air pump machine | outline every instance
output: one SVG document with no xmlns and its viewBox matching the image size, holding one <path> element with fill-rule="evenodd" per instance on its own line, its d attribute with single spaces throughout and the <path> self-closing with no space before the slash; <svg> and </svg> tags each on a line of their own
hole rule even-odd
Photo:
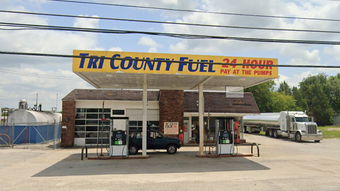
<svg viewBox="0 0 340 191">
<path fill-rule="evenodd" d="M 218 120 L 215 121 L 216 133 L 216 146 L 217 154 L 220 155 L 226 155 L 230 154 L 230 155 L 234 154 L 234 120 L 232 119 L 227 119 L 229 118 L 225 119 L 224 128 L 223 126 L 221 130 L 219 127 L 220 127 L 220 121 Z"/>
<path fill-rule="evenodd" d="M 111 115 L 110 120 L 111 118 L 110 135 L 110 156 L 116 157 L 119 156 L 124 157 L 128 157 L 129 149 L 128 150 L 129 136 L 129 118 L 125 116 L 125 110 L 121 110 L 113 109 L 111 111 Z"/>
</svg>

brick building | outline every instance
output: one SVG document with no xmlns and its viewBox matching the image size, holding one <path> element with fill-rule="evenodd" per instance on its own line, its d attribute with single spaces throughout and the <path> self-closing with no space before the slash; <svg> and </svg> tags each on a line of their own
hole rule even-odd
<svg viewBox="0 0 340 191">
<path fill-rule="evenodd" d="M 118 90 L 75 89 L 62 99 L 63 103 L 63 125 L 68 129 L 63 129 L 62 136 L 62 147 L 67 147 L 96 144 L 99 130 L 104 127 L 104 134 L 109 131 L 109 122 L 102 122 L 101 119 L 110 117 L 111 108 L 122 108 L 126 110 L 126 114 L 129 118 L 129 128 L 142 128 L 142 91 Z M 148 126 L 158 129 L 164 133 L 164 122 L 178 122 L 179 128 L 178 135 L 170 135 L 179 137 L 182 133 L 184 145 L 194 141 L 198 123 L 198 108 L 197 104 L 198 96 L 198 92 L 185 92 L 181 90 L 163 90 L 159 91 L 148 91 Z M 205 126 L 208 126 L 208 115 L 210 115 L 209 121 L 210 129 L 214 131 L 214 119 L 232 118 L 239 122 L 245 114 L 251 114 L 260 113 L 252 93 L 245 93 L 243 98 L 227 98 L 224 92 L 204 92 L 205 104 Z"/>
<path fill-rule="evenodd" d="M 62 130 L 62 147 L 69 147 L 87 145 L 96 145 L 99 131 L 103 131 L 105 136 L 108 136 L 110 126 L 110 122 L 101 120 L 103 118 L 109 119 L 111 108 L 122 108 L 126 110 L 126 114 L 129 118 L 129 129 L 142 128 L 142 91 L 118 90 L 75 89 L 62 99 L 63 105 L 62 124 L 68 128 Z M 198 128 L 198 92 L 188 92 L 180 90 L 162 90 L 160 91 L 148 91 L 148 126 L 158 129 L 164 133 L 164 122 L 178 122 L 178 135 L 170 135 L 175 137 L 183 136 L 183 144 L 193 143 L 196 135 L 195 132 Z M 213 133 L 215 126 L 215 120 L 222 120 L 225 118 L 232 118 L 236 121 L 240 121 L 244 115 L 260 113 L 252 93 L 245 93 L 243 98 L 226 98 L 225 92 L 204 92 L 205 104 L 204 114 L 205 128 L 210 127 L 210 132 Z M 208 121 L 208 115 L 210 116 Z"/>
</svg>

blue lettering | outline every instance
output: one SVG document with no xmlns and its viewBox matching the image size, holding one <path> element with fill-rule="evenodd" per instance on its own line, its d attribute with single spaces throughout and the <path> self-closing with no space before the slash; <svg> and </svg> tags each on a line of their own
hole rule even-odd
<svg viewBox="0 0 340 191">
<path fill-rule="evenodd" d="M 166 71 L 169 71 L 170 69 L 170 67 L 173 62 L 166 62 Z M 170 61 L 170 59 L 166 59 L 166 61 Z M 171 60 L 174 61 L 174 59 Z"/>
<path fill-rule="evenodd" d="M 82 57 L 81 60 L 79 68 L 83 68 L 84 67 L 85 59 L 87 58 Z M 79 56 L 86 56 L 86 57 L 90 55 L 85 53 L 80 53 Z"/>
<path fill-rule="evenodd" d="M 146 58 L 147 61 L 145 61 L 144 70 L 146 69 L 146 66 L 148 66 L 150 70 L 153 70 L 154 64 L 156 62 L 151 63 L 150 58 Z"/>
<path fill-rule="evenodd" d="M 139 61 L 135 60 L 133 66 L 133 67 L 135 70 L 139 70 L 143 67 L 144 61 L 142 61 L 142 63 L 140 67 L 137 66 L 138 62 Z M 139 59 L 139 57 L 135 57 L 135 59 Z M 143 57 L 143 59 L 144 59 L 144 58 Z"/>
<path fill-rule="evenodd" d="M 207 72 L 204 68 L 208 66 L 202 63 L 204 62 L 208 62 L 208 60 L 201 60 L 200 68 L 200 72 Z"/>
<path fill-rule="evenodd" d="M 194 65 L 193 63 L 189 63 L 188 68 L 188 69 L 190 72 L 194 72 L 198 70 L 198 64 L 195 64 L 196 65 L 196 69 L 193 69 L 193 65 Z M 193 62 L 193 60 L 189 60 L 189 62 Z M 199 60 L 198 61 L 199 63 Z"/>
<path fill-rule="evenodd" d="M 180 63 L 179 64 L 178 71 L 183 71 L 184 64 L 185 65 L 187 65 L 187 63 L 182 63 L 184 62 Z M 184 61 L 189 58 L 187 57 L 180 57 L 180 61 Z"/>
<path fill-rule="evenodd" d="M 208 61 L 212 64 L 209 64 L 208 72 L 215 72 L 215 70 L 213 70 L 213 60 Z"/>
<path fill-rule="evenodd" d="M 96 69 L 97 67 L 97 61 L 99 60 L 98 57 L 99 56 L 91 56 L 89 61 L 87 69 L 88 67 L 88 69 L 92 68 Z"/>
<path fill-rule="evenodd" d="M 120 66 L 115 66 L 114 63 L 115 59 L 114 61 L 114 58 L 119 57 L 120 57 L 120 54 L 116 54 L 113 56 L 112 57 L 110 64 L 111 68 L 114 69 L 118 69 L 119 67 Z"/>
<path fill-rule="evenodd" d="M 158 62 L 156 69 L 158 72 L 160 69 L 162 61 L 166 60 L 163 58 L 157 58 L 154 60 L 158 61 L 157 64 Z"/>
<path fill-rule="evenodd" d="M 132 66 L 133 62 L 132 57 L 125 57 L 125 59 L 132 59 L 130 60 L 129 61 L 129 62 L 127 66 L 125 68 L 125 61 L 127 60 L 122 60 L 121 63 L 121 69 L 125 69 L 124 70 L 128 69 Z"/>
</svg>

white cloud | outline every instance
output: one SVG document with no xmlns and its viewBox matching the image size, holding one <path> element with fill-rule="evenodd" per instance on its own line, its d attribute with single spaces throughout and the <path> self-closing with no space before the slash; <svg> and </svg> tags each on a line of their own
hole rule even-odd
<svg viewBox="0 0 340 191">
<path fill-rule="evenodd" d="M 262 15 L 277 15 L 324 18 L 337 18 L 338 11 L 337 8 L 339 4 L 329 2 L 325 3 L 318 1 L 313 3 L 307 2 L 275 1 L 271 0 L 251 1 L 241 0 L 237 1 L 225 0 L 211 0 L 209 1 L 201 1 L 201 7 L 205 7 L 207 11 L 233 13 L 257 14 Z M 330 22 L 293 19 L 281 19 L 254 17 L 213 14 L 191 13 L 185 15 L 181 18 L 177 18 L 177 22 L 197 23 L 208 24 L 214 24 L 230 26 L 241 26 L 254 27 L 277 28 L 308 29 L 339 30 L 340 26 Z M 238 29 L 189 26 L 167 25 L 163 25 L 164 32 L 171 32 L 195 34 L 202 34 L 220 36 L 243 37 L 282 39 L 329 40 L 333 40 L 336 34 L 299 32 L 287 32 L 263 30 Z M 182 50 L 183 44 L 186 44 L 186 48 L 187 52 L 194 52 L 198 49 L 208 47 L 210 51 L 237 52 L 248 50 L 276 51 L 287 45 L 280 43 L 268 43 L 252 42 L 242 43 L 241 41 L 227 40 L 214 40 L 206 40 L 202 41 L 198 44 L 194 43 L 198 40 L 183 40 L 183 41 L 169 46 L 171 51 L 178 50 Z M 305 49 L 308 44 L 297 48 Z M 316 51 L 311 53 L 316 56 Z"/>
<path fill-rule="evenodd" d="M 188 10 L 197 8 L 197 6 L 199 6 L 198 0 L 153 0 L 149 1 L 141 0 L 128 0 L 130 1 L 122 0 L 115 0 L 114 4 L 115 3 L 120 4 L 125 4 L 141 6 L 147 6 L 164 8 L 183 9 L 188 9 Z M 169 11 L 161 11 L 161 15 L 165 17 L 171 17 L 175 18 L 188 14 L 187 12 Z M 148 13 L 152 12 L 153 13 L 157 11 L 156 9 L 139 9 L 144 12 Z M 112 0 L 96 0 L 94 1 L 102 3 L 104 2 L 108 3 L 112 3 Z"/>
<path fill-rule="evenodd" d="M 139 45 L 149 46 L 150 47 L 148 51 L 149 52 L 157 52 L 159 47 L 160 49 L 162 46 L 163 45 L 159 44 L 151 38 L 149 37 L 141 37 L 138 42 Z"/>
<path fill-rule="evenodd" d="M 0 51 L 35 52 L 65 54 L 72 54 L 73 49 L 90 50 L 101 50 L 120 51 L 127 49 L 127 51 L 142 51 L 157 52 L 161 50 L 165 52 L 238 56 L 279 58 L 279 64 L 312 64 L 325 65 L 328 61 L 340 60 L 340 50 L 338 46 L 330 47 L 311 45 L 300 45 L 276 43 L 245 42 L 236 40 L 182 39 L 144 36 L 139 39 L 139 35 L 130 36 L 127 42 L 125 35 L 105 34 L 86 33 L 59 31 L 22 30 L 0 30 Z M 266 15 L 275 15 L 324 18 L 338 18 L 339 2 L 315 0 L 309 1 L 267 0 L 256 1 L 242 0 L 163 0 L 155 1 L 133 0 L 95 0 L 100 2 L 116 3 L 180 9 L 196 9 L 217 12 L 242 13 Z M 111 12 L 107 12 L 100 6 L 77 5 L 70 3 L 63 5 L 67 8 L 74 10 L 74 14 L 90 14 L 111 15 L 117 12 L 117 17 L 137 19 L 171 21 L 180 22 L 238 26 L 303 29 L 328 30 L 340 31 L 340 26 L 332 22 L 292 19 L 281 19 L 197 13 L 111 7 L 107 7 Z M 335 41 L 340 38 L 338 34 L 326 33 L 288 32 L 257 30 L 175 25 L 133 24 L 107 21 L 99 23 L 98 19 L 75 19 L 73 23 L 68 23 L 69 26 L 97 28 L 108 28 L 147 31 L 156 31 L 176 33 L 200 34 L 220 36 L 286 39 L 331 40 Z M 41 97 L 48 97 L 52 99 L 58 91 L 60 97 L 74 88 L 91 87 L 81 80 L 77 82 L 44 78 L 38 78 L 26 75 L 20 76 L 7 73 L 1 73 L 2 79 L 0 86 L 0 107 L 14 101 L 15 107 L 22 94 L 30 96 L 31 101 L 35 101 L 35 92 L 40 92 Z M 0 67 L 28 73 L 37 73 L 41 75 L 48 75 L 75 76 L 71 70 L 72 60 L 63 58 L 35 57 L 0 55 L 1 60 Z M 48 12 L 47 6 L 59 3 L 42 0 L 19 1 L 15 0 L 5 0 L 0 2 L 2 9 L 38 12 Z M 288 71 L 283 69 L 279 81 L 286 80 L 290 86 L 296 86 L 305 77 L 323 72 L 331 75 L 340 70 L 330 69 L 296 69 Z M 60 20 L 40 16 L 0 13 L 1 22 L 12 22 L 48 25 Z M 90 8 L 78 11 L 79 6 Z M 55 12 L 62 11 L 56 6 Z M 11 100 L 6 103 L 2 100 Z"/>
<path fill-rule="evenodd" d="M 37 24 L 44 25 L 48 24 L 48 19 L 39 17 L 39 16 L 30 15 L 14 14 L 4 13 L 0 13 L 0 17 L 2 22 L 9 22 L 22 23 Z M 16 11 L 30 11 L 25 8 L 26 7 L 20 6 L 15 6 L 17 7 L 12 7 L 11 10 Z"/>
<path fill-rule="evenodd" d="M 53 53 L 56 54 L 72 54 L 73 49 L 96 49 L 97 40 L 97 34 L 70 32 L 58 31 L 36 30 L 2 30 L 0 33 L 0 50 L 4 51 L 25 52 Z M 62 66 L 70 63 L 63 61 L 60 63 L 55 62 L 56 58 L 46 57 L 40 57 L 6 56 L 2 55 L 2 59 L 7 61 L 5 62 L 1 62 L 0 65 L 10 66 L 14 66 L 18 67 L 22 64 L 41 65 L 41 64 L 52 63 Z M 13 14 L 0 14 L 0 17 L 5 19 L 8 22 L 32 23 L 37 24 L 48 25 L 48 20 L 36 16 Z M 81 26 L 98 27 L 98 20 L 90 19 L 80 19 L 75 22 L 74 26 Z M 17 8 L 22 10 L 25 8 Z"/>
<path fill-rule="evenodd" d="M 178 52 L 182 52 L 188 49 L 187 46 L 188 46 L 188 42 L 186 41 L 182 41 L 176 44 L 175 45 L 171 44 L 169 49 L 171 50 L 169 51 Z"/>
<path fill-rule="evenodd" d="M 108 50 L 111 51 L 123 51 L 121 47 L 112 47 Z"/>
<path fill-rule="evenodd" d="M 95 19 L 81 18 L 77 18 L 76 17 L 75 22 L 73 26 L 75 27 L 88 28 L 98 28 L 99 24 L 99 19 Z M 91 17 L 97 18 L 96 17 L 98 18 L 99 17 L 95 15 Z M 84 15 L 80 15 L 80 16 L 84 16 Z M 89 15 L 85 15 L 87 17 Z"/>
<path fill-rule="evenodd" d="M 226 41 L 212 40 L 208 42 L 205 40 L 184 40 L 174 45 L 172 43 L 169 47 L 169 50 L 173 52 L 183 53 L 184 52 L 200 54 L 206 54 L 204 55 L 210 54 L 219 55 L 224 54 L 225 50 L 226 49 L 221 49 L 220 47 L 224 45 L 227 46 L 231 43 Z M 205 44 L 205 46 L 201 46 L 201 44 Z M 230 50 L 229 53 L 233 52 L 234 51 Z M 240 42 L 239 46 L 243 46 L 241 44 Z"/>
<path fill-rule="evenodd" d="M 139 41 L 138 40 L 138 44 L 147 46 L 152 47 L 158 48 L 162 47 L 162 45 L 155 43 L 157 42 L 152 39 L 153 38 L 147 37 L 141 37 Z"/>
<path fill-rule="evenodd" d="M 46 71 L 34 68 L 18 68 L 10 70 L 1 70 L 0 72 L 2 79 L 0 85 L 0 105 L 8 107 L 17 108 L 17 104 L 20 99 L 26 99 L 31 107 L 35 104 L 36 93 L 40 94 L 39 95 L 39 103 L 42 103 L 44 110 L 49 110 L 53 107 L 55 107 L 56 99 L 56 94 L 58 94 L 58 110 L 61 111 L 61 99 L 69 93 L 74 87 L 81 88 L 92 88 L 92 87 L 72 72 L 68 70 Z"/>
<path fill-rule="evenodd" d="M 178 0 L 161 0 L 162 3 L 169 5 L 178 5 L 179 4 Z"/>
<path fill-rule="evenodd" d="M 340 73 L 340 69 L 325 68 L 321 69 L 316 68 L 308 69 L 304 68 L 300 69 L 293 68 L 292 71 L 294 70 L 298 70 L 299 71 L 297 74 L 289 75 L 284 75 L 280 74 L 279 78 L 276 81 L 276 86 L 278 87 L 281 82 L 286 81 L 290 87 L 296 86 L 297 88 L 299 85 L 299 83 L 303 81 L 303 79 L 307 78 L 310 76 L 312 76 L 317 75 L 321 73 L 325 73 L 328 76 L 334 76 L 339 73 Z"/>
<path fill-rule="evenodd" d="M 334 60 L 339 61 L 340 61 L 340 46 L 334 46 L 330 48 L 329 47 L 325 47 L 324 51 L 323 52 L 328 55 L 334 56 Z"/>
<path fill-rule="evenodd" d="M 35 102 L 35 95 L 39 92 L 39 102 L 43 104 L 43 109 L 50 110 L 51 107 L 55 107 L 57 93 L 59 96 L 59 101 L 58 110 L 61 111 L 61 99 L 75 88 L 93 88 L 72 72 L 72 59 L 49 57 L 19 56 L 7 55 L 0 55 L 0 64 L 1 68 L 0 73 L 1 78 L 0 89 L 0 107 L 8 107 L 17 108 L 17 104 L 20 99 L 26 99 L 31 107 Z M 88 50 L 95 49 L 102 49 L 97 46 L 98 40 L 98 34 L 59 31 L 29 30 L 0 30 L 0 51 L 44 53 L 63 54 L 71 54 L 74 49 Z M 10 14 L 0 13 L 0 19 L 4 22 L 27 23 L 45 25 L 49 25 L 49 20 L 42 17 L 30 15 Z M 94 19 L 76 19 L 73 26 L 84 27 L 98 28 L 98 20 Z M 11 10 L 30 11 L 21 6 L 11 7 Z M 38 4 L 45 1 L 34 1 Z"/>
<path fill-rule="evenodd" d="M 149 48 L 148 52 L 152 53 L 156 53 L 158 51 L 157 48 L 153 47 Z"/>
<path fill-rule="evenodd" d="M 303 72 L 299 74 L 296 74 L 290 77 L 284 75 L 280 75 L 278 79 L 276 81 L 276 87 L 278 88 L 281 82 L 286 81 L 291 88 L 294 87 L 292 86 L 298 87 L 300 82 L 305 78 L 309 77 L 311 75 L 315 75 L 317 74 L 312 74 L 314 73 L 310 70 Z"/>
<path fill-rule="evenodd" d="M 317 65 L 319 64 L 321 59 L 319 54 L 319 50 L 315 49 L 311 51 L 303 49 L 305 48 L 300 46 L 295 45 L 291 45 L 289 46 L 283 46 L 280 51 L 280 54 L 286 57 L 290 58 L 290 60 L 288 63 L 288 64 L 293 65 L 308 65 L 306 64 L 313 65 Z"/>
<path fill-rule="evenodd" d="M 37 3 L 44 3 L 48 1 L 44 0 L 29 0 L 30 2 Z"/>
</svg>

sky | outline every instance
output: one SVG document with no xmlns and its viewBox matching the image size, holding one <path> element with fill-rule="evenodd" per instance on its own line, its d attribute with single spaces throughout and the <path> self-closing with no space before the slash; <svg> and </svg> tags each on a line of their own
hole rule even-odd
<svg viewBox="0 0 340 191">
<path fill-rule="evenodd" d="M 95 50 L 166 53 L 250 57 L 277 58 L 280 65 L 339 65 L 340 59 L 340 46 L 272 43 L 254 42 L 244 42 L 232 40 L 194 39 L 185 39 L 137 34 L 106 34 L 65 31 L 30 30 L 8 30 L 13 28 L 0 26 L 0 51 L 13 52 L 26 52 L 60 54 L 71 55 L 73 50 Z M 321 21 L 306 19 L 292 19 L 261 17 L 238 16 L 195 12 L 181 12 L 112 6 L 84 4 L 46 0 L 0 0 L 0 10 L 22 11 L 99 17 L 150 20 L 236 26 L 318 30 L 340 31 L 339 21 Z M 74 89 L 94 88 L 72 72 L 72 58 L 66 58 L 24 56 L 0 54 L 0 107 L 17 108 L 19 100 L 26 99 L 30 108 L 36 103 L 36 97 L 38 93 L 38 102 L 42 104 L 43 110 L 50 110 L 57 105 L 58 111 L 62 110 L 61 99 Z M 136 5 L 179 9 L 200 10 L 210 12 L 218 12 L 281 16 L 334 19 L 339 19 L 340 1 L 324 0 L 227 0 L 86 0 L 92 2 Z M 54 17 L 6 13 L 0 13 L 0 22 L 11 22 L 18 23 L 82 27 L 108 29 L 160 32 L 260 38 L 336 41 L 340 41 L 340 35 L 336 33 L 319 33 L 236 29 L 160 24 L 114 21 L 94 19 Z M 275 81 L 278 86 L 284 80 L 291 86 L 298 86 L 301 81 L 309 76 L 324 73 L 330 77 L 339 73 L 340 69 L 290 68 L 279 68 L 280 78 Z"/>
</svg>

